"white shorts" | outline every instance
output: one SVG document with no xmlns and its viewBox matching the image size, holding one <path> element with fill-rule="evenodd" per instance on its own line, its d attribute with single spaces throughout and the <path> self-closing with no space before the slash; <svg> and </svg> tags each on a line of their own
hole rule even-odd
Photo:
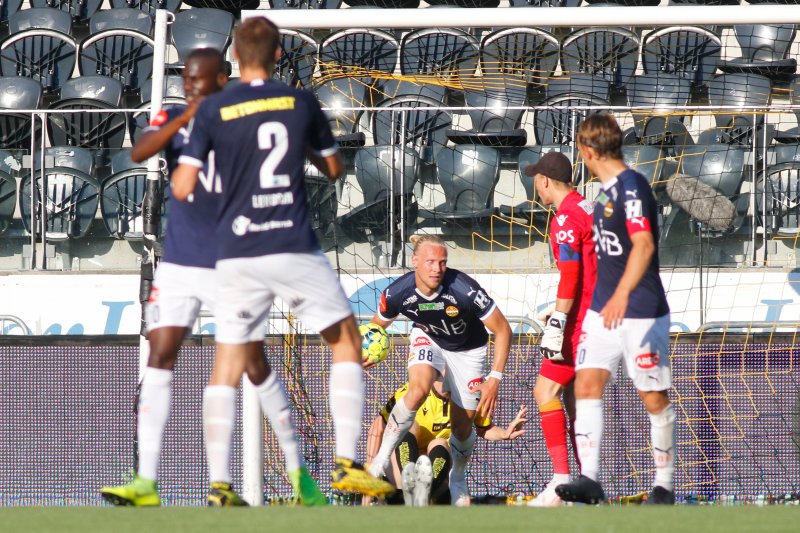
<svg viewBox="0 0 800 533">
<path fill-rule="evenodd" d="M 487 352 L 487 346 L 461 351 L 452 351 L 441 348 L 424 332 L 418 328 L 412 328 L 410 335 L 410 349 L 408 361 L 408 367 L 423 364 L 434 367 L 443 377 L 443 390 L 450 393 L 451 401 L 467 410 L 476 410 L 480 399 L 480 394 L 476 388 L 483 382 L 485 363 Z"/>
<path fill-rule="evenodd" d="M 275 254 L 248 258 L 232 258 L 218 261 L 216 266 L 218 295 L 216 341 L 228 344 L 240 344 L 248 342 L 254 331 L 260 331 L 276 297 L 287 303 L 302 322 L 311 329 L 320 332 L 353 314 L 349 301 L 344 294 L 338 279 L 323 252 Z"/>
<path fill-rule="evenodd" d="M 145 315 L 148 332 L 157 329 L 165 327 L 183 327 L 190 328 L 194 325 L 202 305 L 213 311 L 216 298 L 214 269 L 184 266 L 171 263 L 161 262 L 156 269 L 150 298 L 146 306 Z"/>
<path fill-rule="evenodd" d="M 576 372 L 588 368 L 596 368 L 608 370 L 614 380 L 621 357 L 625 359 L 625 371 L 639 391 L 661 391 L 669 389 L 672 385 L 669 348 L 669 334 L 670 318 L 669 314 L 652 319 L 637 319 L 625 318 L 620 326 L 612 331 L 604 327 L 602 317 L 596 312 L 589 310 L 584 318 L 582 339 L 577 351 Z"/>
</svg>

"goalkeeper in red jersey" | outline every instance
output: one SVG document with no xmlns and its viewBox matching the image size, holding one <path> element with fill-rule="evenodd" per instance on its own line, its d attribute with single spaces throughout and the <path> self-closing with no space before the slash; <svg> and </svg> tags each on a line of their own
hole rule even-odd
<svg viewBox="0 0 800 533">
<path fill-rule="evenodd" d="M 596 279 L 597 262 L 592 233 L 593 204 L 575 191 L 572 185 L 572 164 L 566 156 L 557 152 L 546 153 L 536 164 L 525 167 L 524 173 L 534 180 L 535 189 L 543 204 L 555 206 L 556 212 L 551 221 L 549 234 L 553 252 L 560 274 L 555 306 L 548 314 L 540 345 L 543 360 L 534 389 L 534 397 L 541 415 L 541 425 L 547 449 L 553 464 L 554 476 L 545 489 L 528 505 L 543 507 L 561 505 L 561 500 L 555 492 L 556 486 L 570 481 L 565 406 L 570 419 L 569 434 L 575 451 L 573 382 L 575 375 L 575 354 L 581 334 L 583 319 L 590 305 Z"/>
</svg>

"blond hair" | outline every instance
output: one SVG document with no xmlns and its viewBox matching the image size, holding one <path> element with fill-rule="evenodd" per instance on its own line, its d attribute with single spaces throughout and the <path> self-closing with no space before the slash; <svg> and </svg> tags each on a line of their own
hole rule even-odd
<svg viewBox="0 0 800 533">
<path fill-rule="evenodd" d="M 413 254 L 416 255 L 419 249 L 426 244 L 438 245 L 446 248 L 446 245 L 443 239 L 437 235 L 422 235 L 416 234 L 409 237 L 409 241 L 413 248 Z"/>
</svg>

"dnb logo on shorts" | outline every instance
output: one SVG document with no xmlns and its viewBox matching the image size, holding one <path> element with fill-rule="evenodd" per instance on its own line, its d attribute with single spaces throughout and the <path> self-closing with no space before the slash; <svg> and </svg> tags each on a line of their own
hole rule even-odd
<svg viewBox="0 0 800 533">
<path fill-rule="evenodd" d="M 483 378 L 475 378 L 467 383 L 467 387 L 470 392 L 475 392 L 477 391 L 479 386 L 483 383 Z"/>
<path fill-rule="evenodd" d="M 456 317 L 459 313 L 459 311 L 457 307 L 453 306 L 447 306 L 445 310 L 445 313 L 450 317 Z"/>
<path fill-rule="evenodd" d="M 637 367 L 643 370 L 651 369 L 657 366 L 659 361 L 659 357 L 657 353 L 644 353 L 636 356 L 635 361 Z"/>
</svg>

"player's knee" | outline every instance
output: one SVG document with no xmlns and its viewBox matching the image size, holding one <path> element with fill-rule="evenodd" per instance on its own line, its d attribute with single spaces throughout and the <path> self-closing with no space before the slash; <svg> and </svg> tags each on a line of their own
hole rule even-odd
<svg viewBox="0 0 800 533">
<path fill-rule="evenodd" d="M 574 389 L 575 398 L 580 399 L 598 399 L 602 398 L 604 388 L 604 384 L 602 380 L 592 378 L 592 377 L 581 378 L 579 375 L 575 382 Z"/>
<path fill-rule="evenodd" d="M 669 406 L 670 402 L 668 395 L 666 391 L 640 391 L 640 395 L 647 411 L 652 414 L 658 414 L 664 411 Z"/>
<path fill-rule="evenodd" d="M 539 407 L 558 399 L 560 395 L 559 393 L 560 389 L 542 385 L 541 383 L 537 382 L 533 392 L 535 401 Z"/>
<path fill-rule="evenodd" d="M 148 362 L 148 367 L 167 370 L 173 370 L 177 356 L 177 351 L 155 347 L 151 347 Z"/>
<path fill-rule="evenodd" d="M 408 391 L 403 398 L 403 400 L 407 408 L 411 410 L 417 410 L 422 404 L 430 391 L 421 385 L 409 385 Z"/>
</svg>

